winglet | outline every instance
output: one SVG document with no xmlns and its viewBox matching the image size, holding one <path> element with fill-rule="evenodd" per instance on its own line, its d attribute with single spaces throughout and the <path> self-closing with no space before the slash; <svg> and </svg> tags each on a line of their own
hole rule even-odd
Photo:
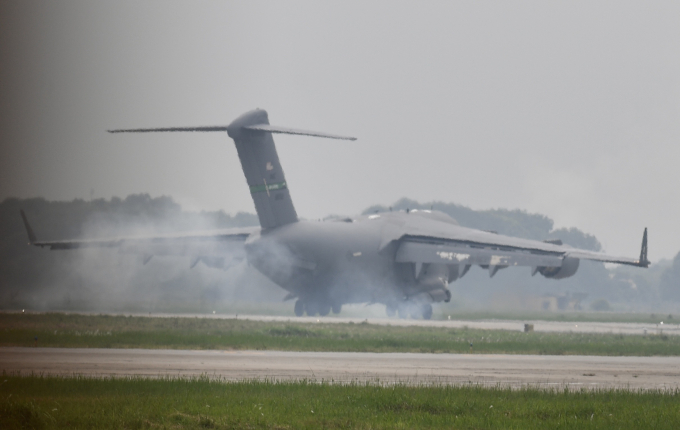
<svg viewBox="0 0 680 430">
<path fill-rule="evenodd" d="M 20 210 L 21 216 L 28 235 L 29 241 L 28 245 L 31 245 L 37 242 L 37 239 L 35 234 L 27 219 L 27 218 L 23 210 Z"/>
<path fill-rule="evenodd" d="M 644 229 L 644 230 L 641 248 L 641 251 L 639 261 L 639 265 L 642 267 L 648 267 L 650 263 L 648 259 L 648 247 L 647 228 Z"/>
</svg>

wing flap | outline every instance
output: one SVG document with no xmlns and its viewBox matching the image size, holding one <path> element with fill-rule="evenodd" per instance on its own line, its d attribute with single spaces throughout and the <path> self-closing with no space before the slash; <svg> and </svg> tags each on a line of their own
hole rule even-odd
<svg viewBox="0 0 680 430">
<path fill-rule="evenodd" d="M 497 266 L 525 266 L 558 267 L 562 265 L 563 256 L 558 254 L 542 254 L 519 250 L 515 251 L 501 250 L 490 248 L 468 246 L 461 244 L 440 244 L 411 241 L 407 239 L 400 244 L 397 250 L 395 261 L 399 263 L 431 263 L 451 265 L 457 264 L 466 265 Z"/>
<path fill-rule="evenodd" d="M 611 263 L 644 267 L 648 267 L 650 261 L 643 261 L 633 258 L 612 256 L 600 253 L 585 250 L 575 249 L 566 253 L 568 256 L 576 258 L 597 261 L 607 263 Z"/>
</svg>

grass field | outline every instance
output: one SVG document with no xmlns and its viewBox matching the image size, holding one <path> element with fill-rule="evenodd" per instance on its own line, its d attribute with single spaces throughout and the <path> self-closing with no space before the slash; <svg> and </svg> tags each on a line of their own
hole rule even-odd
<svg viewBox="0 0 680 430">
<path fill-rule="evenodd" d="M 632 313 L 565 311 L 557 312 L 521 311 L 474 311 L 458 309 L 453 309 L 449 311 L 446 307 L 443 307 L 433 314 L 433 318 L 445 320 L 450 315 L 452 319 L 473 321 L 478 320 L 505 320 L 528 321 L 536 320 L 549 321 L 582 322 L 598 322 L 641 323 L 657 324 L 662 321 L 666 323 L 680 323 L 680 315 L 676 314 L 660 313 Z"/>
<path fill-rule="evenodd" d="M 208 428 L 267 429 L 336 428 L 377 429 L 459 428 L 466 429 L 602 428 L 671 429 L 680 427 L 680 392 L 633 392 L 621 390 L 578 391 L 524 389 L 436 386 L 387 386 L 355 384 L 343 385 L 328 384 L 247 382 L 227 383 L 202 378 L 188 379 L 102 379 L 46 377 L 22 377 L 3 375 L 0 379 L 0 427 L 10 429 L 28 428 L 39 429 L 61 428 L 192 429 Z"/>
<path fill-rule="evenodd" d="M 558 311 L 514 310 L 485 310 L 465 308 L 458 303 L 440 304 L 434 305 L 433 320 L 446 320 L 450 317 L 455 320 L 475 321 L 480 320 L 503 320 L 526 321 L 539 320 L 548 321 L 583 322 L 612 322 L 657 324 L 661 322 L 668 323 L 680 323 L 680 314 L 672 314 L 656 312 L 630 312 Z M 215 310 L 217 314 L 226 315 L 249 315 L 294 316 L 293 303 L 289 301 L 260 303 L 248 302 L 237 302 L 210 304 L 175 303 L 167 306 L 156 305 L 152 306 L 133 305 L 119 309 L 115 313 L 133 313 L 145 314 L 149 312 L 171 314 L 211 314 Z M 386 318 L 385 306 L 381 304 L 365 305 L 344 305 L 340 316 L 346 318 Z M 64 309 L 71 312 L 89 313 L 87 307 Z"/>
<path fill-rule="evenodd" d="M 52 347 L 129 348 L 211 349 L 235 349 L 311 351 L 468 353 L 472 342 L 474 353 L 507 353 L 516 354 L 673 356 L 680 355 L 680 336 L 561 333 L 526 333 L 498 330 L 455 329 L 436 327 L 407 327 L 349 323 L 343 324 L 268 322 L 228 319 L 131 317 L 101 315 L 0 313 L 0 346 Z"/>
</svg>

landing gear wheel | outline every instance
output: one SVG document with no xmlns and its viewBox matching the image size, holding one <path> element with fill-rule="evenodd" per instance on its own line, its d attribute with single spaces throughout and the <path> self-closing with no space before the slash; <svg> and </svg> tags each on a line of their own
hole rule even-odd
<svg viewBox="0 0 680 430">
<path fill-rule="evenodd" d="M 342 304 L 338 303 L 334 303 L 332 306 L 332 311 L 334 314 L 338 314 L 340 313 L 342 308 Z"/>
<path fill-rule="evenodd" d="M 327 304 L 321 304 L 319 307 L 319 312 L 320 316 L 326 316 L 330 313 L 331 309 L 331 305 Z"/>
<path fill-rule="evenodd" d="M 316 303 L 312 301 L 305 303 L 305 310 L 307 315 L 311 317 L 315 316 L 318 312 L 318 307 Z"/>
<path fill-rule="evenodd" d="M 430 320 L 432 316 L 433 312 L 433 307 L 429 304 L 425 304 L 421 306 L 421 310 L 422 316 L 424 320 Z"/>
<path fill-rule="evenodd" d="M 299 299 L 295 302 L 294 311 L 295 315 L 299 317 L 303 316 L 304 312 L 304 304 L 301 299 L 300 301 Z"/>
</svg>

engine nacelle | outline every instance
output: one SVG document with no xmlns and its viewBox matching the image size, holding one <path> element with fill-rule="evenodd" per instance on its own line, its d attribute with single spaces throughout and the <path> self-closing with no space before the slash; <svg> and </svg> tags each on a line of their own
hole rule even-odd
<svg viewBox="0 0 680 430">
<path fill-rule="evenodd" d="M 569 277 L 574 275 L 577 271 L 580 263 L 580 259 L 571 257 L 567 257 L 563 259 L 562 266 L 558 267 L 541 267 L 537 270 L 545 277 L 551 279 L 561 279 Z"/>
<path fill-rule="evenodd" d="M 442 264 L 423 264 L 421 268 L 420 273 L 416 273 L 416 279 L 420 289 L 426 290 L 443 289 L 447 288 L 449 276 L 449 266 Z"/>
<path fill-rule="evenodd" d="M 449 281 L 450 267 L 443 264 L 423 264 L 420 268 L 416 267 L 416 278 L 418 290 L 423 291 L 419 295 L 411 298 L 417 302 L 431 303 L 432 302 L 449 302 L 451 298 L 451 293 L 447 288 Z"/>
<path fill-rule="evenodd" d="M 433 302 L 446 302 L 446 303 L 450 302 L 451 298 L 451 292 L 447 289 L 440 289 L 436 290 L 433 290 L 428 292 L 428 293 L 432 299 Z"/>
<path fill-rule="evenodd" d="M 425 292 L 409 297 L 409 301 L 416 303 L 433 303 L 444 302 L 448 303 L 451 299 L 451 292 L 447 289 L 436 289 Z"/>
</svg>

